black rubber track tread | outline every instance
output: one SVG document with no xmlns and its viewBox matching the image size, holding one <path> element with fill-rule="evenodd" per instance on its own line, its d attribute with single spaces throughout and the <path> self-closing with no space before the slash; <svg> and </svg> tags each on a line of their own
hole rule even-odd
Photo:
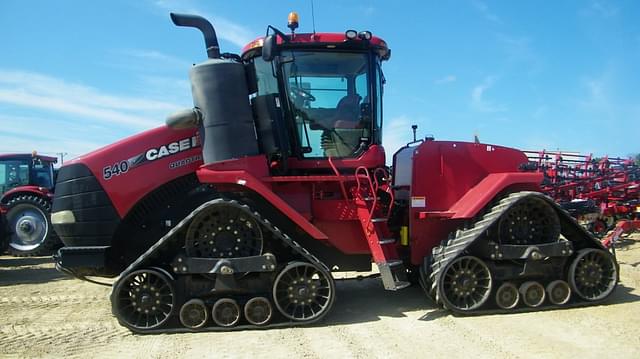
<svg viewBox="0 0 640 359">
<path fill-rule="evenodd" d="M 139 269 L 153 267 L 153 259 L 157 258 L 168 245 L 179 238 L 176 234 L 185 228 L 195 216 L 211 205 L 223 204 L 234 206 L 255 219 L 263 226 L 264 230 L 270 231 L 272 235 L 316 267 L 333 281 L 329 268 L 294 240 L 265 218 L 245 204 L 232 200 L 219 198 L 203 203 L 182 220 L 132 263 L 120 274 L 118 280 L 125 277 L 130 273 Z M 148 330 L 142 330 L 131 328 L 123 323 L 120 324 L 136 333 L 145 334 L 196 332 L 216 331 L 259 330 L 299 326 L 307 326 L 322 320 L 331 308 L 329 307 L 322 315 L 312 320 L 303 322 L 293 321 L 285 321 L 277 323 L 264 325 L 242 325 L 231 327 L 222 327 L 212 326 L 196 329 L 197 330 L 182 327 L 174 328 L 160 328 Z M 110 296 L 112 303 L 116 284 L 114 283 Z M 116 309 L 112 306 L 113 315 L 117 318 Z M 334 298 L 331 307 L 335 301 L 335 291 Z"/>
<path fill-rule="evenodd" d="M 54 230 L 51 221 L 51 208 L 52 204 L 50 200 L 34 195 L 18 195 L 10 200 L 7 204 L 8 210 L 6 214 L 6 221 L 8 227 L 8 216 L 12 208 L 20 204 L 29 204 L 38 207 L 45 215 L 47 222 L 48 232 L 46 237 L 40 246 L 32 250 L 26 251 L 17 250 L 10 245 L 10 239 L 11 233 L 6 233 L 6 241 L 5 245 L 9 253 L 10 254 L 17 257 L 23 257 L 47 255 L 51 255 L 56 249 L 62 246 L 62 243 Z"/>
<path fill-rule="evenodd" d="M 599 240 L 576 221 L 568 212 L 558 205 L 549 197 L 539 192 L 522 191 L 510 194 L 489 209 L 480 219 L 475 222 L 471 228 L 457 231 L 454 237 L 446 240 L 433 249 L 431 266 L 427 278 L 427 271 L 421 266 L 423 277 L 421 283 L 424 290 L 428 297 L 435 300 L 437 304 L 444 307 L 443 301 L 440 297 L 438 282 L 440 281 L 442 270 L 452 261 L 465 253 L 466 249 L 483 235 L 493 224 L 497 222 L 504 213 L 521 199 L 534 197 L 542 199 L 554 209 L 559 217 L 562 230 L 561 234 L 574 244 L 574 253 L 583 248 L 594 248 L 606 250 Z M 562 305 L 545 305 L 535 308 L 524 307 L 512 309 L 481 309 L 473 311 L 461 311 L 454 308 L 445 308 L 457 314 L 465 315 L 504 314 L 554 309 L 578 307 L 598 304 L 606 300 L 608 296 L 596 301 L 575 301 Z M 617 274 L 619 279 L 619 267 L 616 261 Z"/>
</svg>

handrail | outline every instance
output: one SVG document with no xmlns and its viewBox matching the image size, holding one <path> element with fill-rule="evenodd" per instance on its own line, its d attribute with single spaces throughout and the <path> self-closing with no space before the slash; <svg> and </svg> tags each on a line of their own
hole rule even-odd
<svg viewBox="0 0 640 359">
<path fill-rule="evenodd" d="M 328 161 L 337 178 L 341 188 L 341 190 L 343 194 L 345 202 L 348 202 L 348 197 L 345 185 L 344 184 L 344 180 L 340 174 L 337 168 L 334 164 L 331 156 L 328 156 Z M 356 176 L 357 178 L 357 174 L 356 172 Z"/>
<path fill-rule="evenodd" d="M 366 178 L 368 182 L 370 191 L 373 198 L 373 202 L 369 210 L 369 215 L 367 221 L 368 225 L 372 223 L 371 221 L 373 217 L 374 212 L 377 205 L 377 190 L 375 189 L 367 168 L 362 166 L 361 166 L 356 169 L 355 173 L 356 179 L 358 185 L 357 189 L 357 193 L 360 195 L 361 194 L 360 189 L 360 178 Z M 364 172 L 363 176 L 359 175 L 359 172 Z"/>
<path fill-rule="evenodd" d="M 382 174 L 382 178 L 386 181 L 388 181 L 389 177 L 388 171 L 384 168 L 383 167 L 379 167 L 374 170 L 373 175 L 374 178 L 376 191 L 378 190 L 380 186 L 378 182 L 378 178 L 377 175 L 380 171 Z M 394 204 L 395 198 L 393 192 L 393 191 L 389 185 L 387 183 L 386 189 L 384 190 L 390 197 L 390 202 L 387 211 L 387 216 L 385 217 L 389 218 Z"/>
</svg>

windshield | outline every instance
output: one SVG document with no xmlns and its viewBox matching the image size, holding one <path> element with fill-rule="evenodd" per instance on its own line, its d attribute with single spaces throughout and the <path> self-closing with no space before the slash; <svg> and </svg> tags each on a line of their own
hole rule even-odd
<svg viewBox="0 0 640 359">
<path fill-rule="evenodd" d="M 0 193 L 4 193 L 16 187 L 30 184 L 29 183 L 29 162 L 25 160 L 9 160 L 5 161 L 0 161 Z"/>
<path fill-rule="evenodd" d="M 369 76 L 369 56 L 364 53 L 298 51 L 284 51 L 281 58 L 286 90 L 289 95 L 289 103 L 295 122 L 295 126 L 304 157 L 354 157 L 370 143 L 371 129 L 371 114 Z"/>
</svg>

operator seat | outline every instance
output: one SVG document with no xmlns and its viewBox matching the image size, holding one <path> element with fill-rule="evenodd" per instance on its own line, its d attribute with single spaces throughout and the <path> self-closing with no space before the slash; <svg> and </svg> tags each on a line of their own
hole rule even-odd
<svg viewBox="0 0 640 359">
<path fill-rule="evenodd" d="M 321 139 L 321 146 L 327 157 L 351 157 L 360 145 L 360 138 L 363 137 L 363 129 L 360 120 L 360 100 L 363 98 L 357 94 L 351 94 L 341 98 L 336 107 L 336 112 L 333 118 L 328 121 L 331 127 L 323 132 Z"/>
<path fill-rule="evenodd" d="M 360 104 L 361 96 L 357 94 L 349 94 L 351 95 L 344 96 L 338 103 L 336 107 L 336 113 L 333 120 L 334 124 L 334 128 L 344 128 L 349 129 L 358 128 L 360 124 L 359 123 Z"/>
</svg>

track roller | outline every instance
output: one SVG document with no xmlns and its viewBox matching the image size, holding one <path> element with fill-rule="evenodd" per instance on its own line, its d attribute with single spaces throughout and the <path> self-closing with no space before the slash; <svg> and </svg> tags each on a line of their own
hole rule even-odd
<svg viewBox="0 0 640 359">
<path fill-rule="evenodd" d="M 263 325 L 269 322 L 271 318 L 272 314 L 272 307 L 268 299 L 264 297 L 256 297 L 251 299 L 245 304 L 244 309 L 244 314 L 246 319 L 250 324 L 257 325 Z"/>
<path fill-rule="evenodd" d="M 544 286 L 536 281 L 527 281 L 520 285 L 519 291 L 523 298 L 523 302 L 530 307 L 538 307 L 543 304 L 546 296 Z"/>
<path fill-rule="evenodd" d="M 222 298 L 217 301 L 214 305 L 212 309 L 212 317 L 215 323 L 223 327 L 230 327 L 235 325 L 239 322 L 240 316 L 240 307 L 234 299 L 226 298 Z"/>
<path fill-rule="evenodd" d="M 565 304 L 570 300 L 571 296 L 571 289 L 569 285 L 566 281 L 560 280 L 556 280 L 549 283 L 546 287 L 546 291 L 549 298 L 550 302 L 556 305 L 561 305 Z"/>
<path fill-rule="evenodd" d="M 197 299 L 191 299 L 184 304 L 181 308 L 179 316 L 180 318 L 180 322 L 186 327 L 191 329 L 195 329 L 202 328 L 207 323 L 208 317 L 208 310 L 203 300 Z"/>
<path fill-rule="evenodd" d="M 588 301 L 595 301 L 603 299 L 609 295 L 613 290 L 617 282 L 617 268 L 615 260 L 611 254 L 604 250 L 591 248 L 587 248 L 580 251 L 572 263 L 569 270 L 569 283 L 573 291 L 582 298 Z"/>
<path fill-rule="evenodd" d="M 505 309 L 512 309 L 516 307 L 519 301 L 520 297 L 519 291 L 517 287 L 513 283 L 509 282 L 504 282 L 498 289 L 496 293 L 496 303 L 500 308 Z"/>
</svg>

